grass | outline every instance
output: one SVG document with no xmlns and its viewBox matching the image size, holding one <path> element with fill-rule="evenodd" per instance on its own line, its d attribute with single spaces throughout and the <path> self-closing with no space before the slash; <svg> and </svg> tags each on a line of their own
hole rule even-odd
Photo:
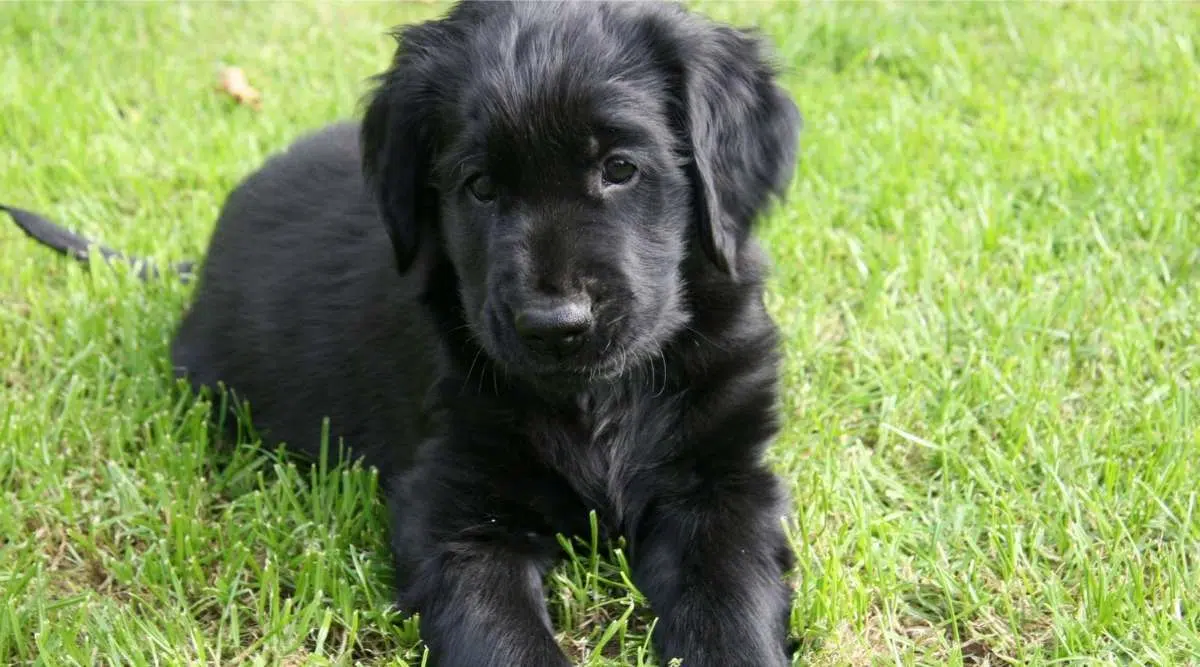
<svg viewBox="0 0 1200 667">
<path fill-rule="evenodd" d="M 788 85 L 806 113 L 803 160 L 789 201 L 762 228 L 778 267 L 768 302 L 786 333 L 785 430 L 772 455 L 796 497 L 798 665 L 1200 664 L 1200 122 L 1200 9 L 1186 3 L 764 3 L 700 4 L 713 17 L 759 25 L 779 43 Z M 32 244 L 3 222 L 0 238 L 0 664 L 421 664 L 416 624 L 390 613 L 384 522 L 370 471 L 299 468 L 246 442 L 231 453 L 216 450 L 199 406 L 180 401 L 170 382 L 165 347 L 189 290 L 168 280 L 142 284 L 121 270 L 84 271 Z M 387 27 L 441 13 L 441 4 L 79 3 L 0 3 L 0 201 L 31 207 L 125 250 L 167 260 L 199 257 L 224 193 L 261 159 L 310 127 L 354 113 L 366 78 L 385 64 L 391 48 Z M 645 636 L 653 620 L 624 576 L 622 556 L 583 538 L 563 545 L 576 555 L 549 578 L 549 599 L 566 647 L 586 665 L 652 665 Z M 212 90 L 220 64 L 240 64 L 265 96 L 260 113 L 231 104 Z"/>
</svg>

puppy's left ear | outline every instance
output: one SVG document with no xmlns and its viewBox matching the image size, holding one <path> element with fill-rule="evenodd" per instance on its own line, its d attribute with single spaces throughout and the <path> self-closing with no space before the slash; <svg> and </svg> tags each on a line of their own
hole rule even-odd
<svg viewBox="0 0 1200 667">
<path fill-rule="evenodd" d="M 727 274 L 734 274 L 739 249 L 773 196 L 782 196 L 794 174 L 803 119 L 796 104 L 777 82 L 764 39 L 730 27 L 709 25 L 702 35 L 676 36 L 681 80 L 678 102 L 685 117 L 684 130 L 691 152 L 691 174 L 696 194 L 700 244 L 705 253 L 716 266 Z"/>
<path fill-rule="evenodd" d="M 393 246 L 397 268 L 404 273 L 416 259 L 420 245 L 430 241 L 437 224 L 437 194 L 429 178 L 433 158 L 434 108 L 436 97 L 436 59 L 430 56 L 429 44 L 440 42 L 446 30 L 440 21 L 406 27 L 396 35 L 399 45 L 392 66 L 377 78 L 377 86 L 368 99 L 360 133 L 363 171 Z"/>
</svg>

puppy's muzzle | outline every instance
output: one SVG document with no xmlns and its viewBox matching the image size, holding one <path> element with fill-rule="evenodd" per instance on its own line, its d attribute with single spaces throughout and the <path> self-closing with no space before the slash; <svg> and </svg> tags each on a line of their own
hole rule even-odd
<svg viewBox="0 0 1200 667">
<path fill-rule="evenodd" d="M 564 298 L 542 299 L 528 303 L 514 312 L 514 326 L 525 345 L 535 352 L 560 357 L 577 352 L 592 335 L 594 327 L 591 301 L 585 294 Z"/>
</svg>

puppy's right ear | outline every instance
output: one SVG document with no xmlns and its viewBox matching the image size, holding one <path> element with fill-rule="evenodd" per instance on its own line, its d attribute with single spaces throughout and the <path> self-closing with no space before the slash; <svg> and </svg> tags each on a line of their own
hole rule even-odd
<svg viewBox="0 0 1200 667">
<path fill-rule="evenodd" d="M 369 189 L 373 193 L 393 247 L 398 269 L 403 273 L 410 267 L 418 254 L 419 246 L 435 232 L 437 221 L 438 194 L 431 180 L 431 171 L 434 131 L 434 64 L 426 46 L 441 37 L 441 28 L 436 22 L 402 28 L 396 35 L 399 46 L 390 68 L 376 78 L 377 84 L 367 101 L 360 134 L 364 175 Z"/>
<path fill-rule="evenodd" d="M 655 46 L 666 69 L 683 143 L 689 154 L 688 171 L 695 189 L 698 239 L 702 251 L 721 272 L 735 275 L 741 248 L 771 201 L 783 196 L 795 172 L 803 120 L 797 104 L 779 83 L 768 39 L 753 31 L 716 23 L 687 11 L 682 5 L 663 5 L 665 12 L 653 7 L 650 43 Z"/>
</svg>

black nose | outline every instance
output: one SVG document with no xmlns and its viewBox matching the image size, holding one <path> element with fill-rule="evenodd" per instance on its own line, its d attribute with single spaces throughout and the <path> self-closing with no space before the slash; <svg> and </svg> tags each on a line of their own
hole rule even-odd
<svg viewBox="0 0 1200 667">
<path fill-rule="evenodd" d="M 566 299 L 529 305 L 516 312 L 514 321 L 516 330 L 527 345 L 536 350 L 561 355 L 577 351 L 585 342 L 593 324 L 590 301 L 585 298 Z"/>
</svg>

